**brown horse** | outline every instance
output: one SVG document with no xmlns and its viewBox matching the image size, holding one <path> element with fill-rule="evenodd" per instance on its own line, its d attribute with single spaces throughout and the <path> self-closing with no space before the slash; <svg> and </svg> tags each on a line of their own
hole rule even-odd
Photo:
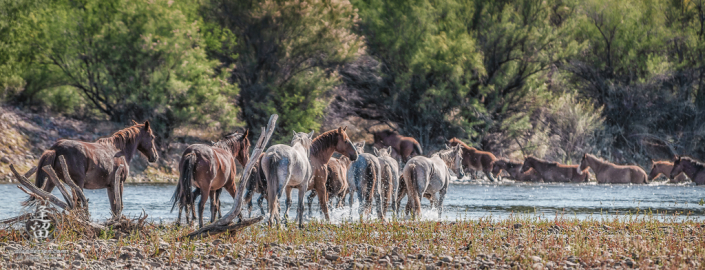
<svg viewBox="0 0 705 270">
<path fill-rule="evenodd" d="M 348 158 L 344 156 L 340 159 L 332 157 L 327 163 L 328 173 L 326 184 L 326 190 L 329 196 L 328 203 L 334 198 L 339 199 L 335 205 L 336 208 L 342 206 L 344 196 L 348 191 L 348 184 L 346 178 L 347 169 L 350 163 Z M 309 215 L 311 214 L 312 203 L 314 198 L 316 197 L 316 192 L 311 192 L 308 197 Z M 343 159 L 347 160 L 347 162 L 342 160 Z"/>
<path fill-rule="evenodd" d="M 524 173 L 528 171 L 532 168 L 537 171 L 540 176 L 542 177 L 544 182 L 572 182 L 574 183 L 587 182 L 589 178 L 589 173 L 587 169 L 580 167 L 580 171 L 578 165 L 566 165 L 555 162 L 550 162 L 531 156 L 526 156 L 520 172 Z"/>
<path fill-rule="evenodd" d="M 463 150 L 463 166 L 467 172 L 471 171 L 467 169 L 470 169 L 477 171 L 482 171 L 493 183 L 495 179 L 492 175 L 493 168 L 496 157 L 492 153 L 484 151 L 477 150 L 476 148 L 469 146 L 460 140 L 456 138 L 452 138 L 447 142 L 452 146 L 461 145 Z"/>
<path fill-rule="evenodd" d="M 351 161 L 355 161 L 358 157 L 357 151 L 346 133 L 347 126 L 343 128 L 342 127 L 328 131 L 316 137 L 312 142 L 310 149 L 310 154 L 309 158 L 311 166 L 313 170 L 313 176 L 309 184 L 309 189 L 315 189 L 319 200 L 320 207 L 324 214 L 326 220 L 330 220 L 327 204 L 328 200 L 327 188 L 326 183 L 328 179 L 329 170 L 327 165 L 333 154 L 335 152 L 348 157 Z"/>
<path fill-rule="evenodd" d="M 669 177 L 673 178 L 679 174 L 684 173 L 694 182 L 698 185 L 705 185 L 705 163 L 702 162 L 690 157 L 682 156 L 676 156 L 673 167 Z"/>
<path fill-rule="evenodd" d="M 652 161 L 651 171 L 648 176 L 648 181 L 652 181 L 656 178 L 661 174 L 669 178 L 669 183 L 678 183 L 686 181 L 687 177 L 684 173 L 679 174 L 674 178 L 670 177 L 674 164 L 669 161 Z"/>
<path fill-rule="evenodd" d="M 262 205 L 263 200 L 267 198 L 267 183 L 266 178 L 264 172 L 261 168 L 261 160 L 265 153 L 262 153 L 258 159 L 259 160 L 255 163 L 247 183 L 245 196 L 244 201 L 247 205 L 250 218 L 252 212 L 253 202 L 252 204 L 253 193 L 259 193 L 261 194 L 257 200 L 257 203 L 260 208 L 262 216 L 266 214 Z"/>
<path fill-rule="evenodd" d="M 495 161 L 492 172 L 497 178 L 503 170 L 507 172 L 512 180 L 520 181 L 525 182 L 544 182 L 541 176 L 535 169 L 531 168 L 527 171 L 523 173 L 521 172 L 522 162 L 506 159 L 508 158 L 499 158 Z"/>
<path fill-rule="evenodd" d="M 414 138 L 402 136 L 390 130 L 386 130 L 373 133 L 374 141 L 374 146 L 379 149 L 391 146 L 394 151 L 394 154 L 401 157 L 403 163 L 406 163 L 409 159 L 415 155 L 422 155 L 423 153 L 421 146 Z"/>
<path fill-rule="evenodd" d="M 587 169 L 591 168 L 595 174 L 598 183 L 624 183 L 643 184 L 648 183 L 647 175 L 643 169 L 637 166 L 631 165 L 617 165 L 601 159 L 586 153 L 583 157 L 580 164 L 579 169 L 574 172 L 579 173 Z"/>
<path fill-rule="evenodd" d="M 106 188 L 110 202 L 112 213 L 118 213 L 120 209 L 116 209 L 116 199 L 122 200 L 123 183 L 129 170 L 129 163 L 137 150 L 147 157 L 150 162 L 157 162 L 158 154 L 154 143 L 155 137 L 150 127 L 149 120 L 143 124 L 137 124 L 114 133 L 111 137 L 102 138 L 93 143 L 70 140 L 60 140 L 43 153 L 39 160 L 35 183 L 38 188 L 44 185 L 44 190 L 50 192 L 55 187 L 52 181 L 46 181 L 47 175 L 41 168 L 48 165 L 54 169 L 60 179 L 64 180 L 63 172 L 60 168 L 58 157 L 63 155 L 67 164 L 70 178 L 82 189 L 101 189 Z M 113 186 L 115 179 L 115 173 L 120 164 L 125 164 L 125 169 L 120 182 L 120 197 L 116 198 Z"/>
<path fill-rule="evenodd" d="M 218 204 L 215 194 L 218 189 L 225 188 L 233 198 L 236 192 L 236 158 L 243 166 L 248 162 L 250 143 L 247 137 L 248 131 L 244 134 L 232 133 L 213 145 L 195 144 L 189 146 L 183 153 L 179 166 L 180 177 L 172 199 L 173 203 L 172 211 L 175 206 L 180 204 L 179 218 L 180 220 L 181 207 L 190 205 L 194 203 L 190 190 L 194 186 L 201 190 L 202 197 L 198 206 L 199 226 L 203 227 L 203 213 L 206 200 L 211 197 L 211 221 L 215 220 Z"/>
</svg>

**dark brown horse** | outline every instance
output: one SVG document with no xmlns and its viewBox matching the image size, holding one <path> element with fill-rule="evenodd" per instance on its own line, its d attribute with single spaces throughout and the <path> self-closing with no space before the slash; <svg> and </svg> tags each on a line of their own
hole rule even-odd
<svg viewBox="0 0 705 270">
<path fill-rule="evenodd" d="M 682 173 L 677 175 L 674 179 L 670 177 L 674 164 L 669 161 L 652 161 L 651 171 L 648 176 L 648 181 L 652 181 L 656 178 L 661 174 L 662 174 L 668 178 L 670 183 L 678 183 L 686 181 L 687 179 L 686 175 Z"/>
<path fill-rule="evenodd" d="M 384 148 L 391 146 L 394 151 L 394 155 L 401 157 L 403 163 L 406 163 L 409 159 L 415 155 L 422 155 L 423 153 L 421 146 L 414 138 L 402 136 L 390 130 L 386 130 L 373 133 L 374 141 L 374 146 L 379 149 Z"/>
<path fill-rule="evenodd" d="M 670 177 L 673 178 L 682 172 L 686 174 L 690 179 L 698 185 L 705 185 L 705 163 L 702 162 L 690 157 L 684 156 L 676 156 L 674 162 L 673 168 L 670 174 Z"/>
<path fill-rule="evenodd" d="M 311 143 L 309 160 L 313 171 L 313 176 L 308 185 L 309 189 L 315 189 L 318 197 L 320 206 L 325 216 L 326 220 L 330 220 L 327 204 L 328 198 L 326 183 L 327 182 L 329 173 L 327 165 L 334 152 L 336 152 L 347 157 L 354 162 L 358 157 L 358 153 L 346 133 L 347 126 L 343 128 L 342 127 L 328 131 L 316 137 Z"/>
<path fill-rule="evenodd" d="M 130 161 L 134 155 L 138 151 L 145 155 L 150 162 L 156 162 L 159 156 L 154 143 L 155 137 L 150 127 L 149 120 L 143 124 L 137 124 L 114 133 L 111 137 L 102 138 L 93 143 L 70 140 L 60 140 L 42 154 L 39 160 L 35 183 L 38 188 L 44 185 L 44 190 L 50 192 L 55 187 L 52 181 L 47 181 L 47 175 L 41 168 L 48 165 L 54 169 L 60 179 L 64 180 L 63 172 L 60 168 L 58 157 L 63 155 L 68 167 L 69 175 L 81 189 L 101 189 L 106 188 L 113 213 L 118 213 L 120 209 L 116 209 L 116 199 L 122 200 L 123 183 L 126 179 Z M 116 198 L 113 186 L 115 179 L 115 173 L 120 164 L 125 164 L 125 169 L 120 182 L 120 197 Z"/>
<path fill-rule="evenodd" d="M 527 171 L 523 173 L 521 172 L 522 162 L 512 160 L 505 158 L 499 158 L 495 161 L 492 172 L 497 178 L 501 173 L 502 171 L 506 171 L 509 174 L 509 178 L 516 181 L 529 182 L 544 182 L 541 176 L 535 169 L 531 168 Z"/>
<path fill-rule="evenodd" d="M 579 169 L 574 172 L 579 173 L 590 168 L 594 171 L 598 184 L 599 183 L 645 184 L 648 183 L 647 175 L 641 167 L 632 165 L 617 165 L 607 161 L 586 153 L 583 157 L 580 164 Z"/>
<path fill-rule="evenodd" d="M 496 161 L 496 157 L 492 153 L 484 151 L 477 150 L 476 148 L 469 146 L 457 138 L 453 138 L 448 141 L 448 144 L 451 146 L 461 145 L 463 150 L 463 166 L 467 172 L 471 171 L 467 169 L 470 169 L 477 171 L 482 171 L 493 183 L 495 180 L 491 173 L 493 169 L 494 163 Z"/>
<path fill-rule="evenodd" d="M 225 188 L 233 198 L 236 192 L 236 159 L 244 166 L 249 159 L 249 152 L 250 144 L 247 130 L 245 134 L 233 133 L 213 145 L 195 144 L 189 146 L 183 153 L 179 166 L 180 177 L 172 199 L 173 203 L 172 211 L 177 204 L 181 207 L 194 204 L 194 200 L 191 196 L 192 185 L 200 189 L 202 196 L 198 206 L 199 226 L 203 227 L 203 213 L 206 200 L 211 197 L 211 221 L 215 220 L 218 204 L 215 194 L 218 189 Z"/>
<path fill-rule="evenodd" d="M 539 173 L 545 182 L 571 182 L 576 183 L 587 182 L 589 178 L 589 173 L 587 168 L 582 168 L 578 171 L 579 165 L 566 165 L 555 162 L 550 162 L 531 156 L 526 156 L 521 171 L 522 173 L 527 172 L 531 167 Z"/>
</svg>

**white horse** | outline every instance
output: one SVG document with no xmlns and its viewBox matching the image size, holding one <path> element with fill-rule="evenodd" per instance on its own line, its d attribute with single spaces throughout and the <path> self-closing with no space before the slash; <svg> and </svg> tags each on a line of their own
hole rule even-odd
<svg viewBox="0 0 705 270">
<path fill-rule="evenodd" d="M 435 200 L 440 219 L 443 209 L 443 201 L 449 185 L 451 177 L 451 173 L 455 173 L 458 178 L 464 178 L 464 171 L 462 167 L 462 149 L 460 145 L 457 145 L 446 150 L 441 151 L 435 154 L 430 158 L 419 156 L 414 157 L 407 162 L 402 173 L 409 196 L 406 209 L 406 215 L 412 209 L 414 218 L 420 216 L 421 212 L 421 205 L 420 198 L 425 197 L 429 198 L 433 204 Z M 436 200 L 436 193 L 439 193 L 439 198 Z"/>
<path fill-rule="evenodd" d="M 347 173 L 347 179 L 349 187 L 351 214 L 352 216 L 352 207 L 354 200 L 354 193 L 357 192 L 360 203 L 359 213 L 361 217 L 369 215 L 372 209 L 372 199 L 373 194 L 376 202 L 378 217 L 380 220 L 385 221 L 385 214 L 382 210 L 381 191 L 381 168 L 379 160 L 374 155 L 363 153 L 365 142 L 359 142 L 354 145 L 358 153 L 358 158 L 349 167 Z"/>
<path fill-rule="evenodd" d="M 264 172 L 267 183 L 268 204 L 270 214 L 269 221 L 270 227 L 275 222 L 280 223 L 279 204 L 282 188 L 286 188 L 287 197 L 286 201 L 285 222 L 288 218 L 288 213 L 291 203 L 291 189 L 295 188 L 299 188 L 297 219 L 301 228 L 303 226 L 304 196 L 312 176 L 313 172 L 309 159 L 309 150 L 312 143 L 313 130 L 311 133 L 295 133 L 290 146 L 281 144 L 271 146 L 267 151 L 261 161 L 261 167 Z"/>
<path fill-rule="evenodd" d="M 392 211 L 396 213 L 396 201 L 399 184 L 399 163 L 391 155 L 393 147 L 389 146 L 390 147 L 379 149 L 373 146 L 373 150 L 379 161 L 381 166 L 381 174 L 383 206 L 383 210 L 386 214 L 388 204 L 391 202 Z"/>
</svg>

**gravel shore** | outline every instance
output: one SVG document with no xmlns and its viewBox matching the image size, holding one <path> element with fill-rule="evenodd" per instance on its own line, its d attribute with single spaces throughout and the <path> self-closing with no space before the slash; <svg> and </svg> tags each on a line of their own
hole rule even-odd
<svg viewBox="0 0 705 270">
<path fill-rule="evenodd" d="M 287 269 L 291 268 L 310 269 L 437 269 L 441 268 L 484 269 L 623 269 L 631 268 L 650 269 L 700 269 L 705 257 L 705 224 L 691 221 L 680 223 L 660 223 L 656 221 L 556 221 L 550 222 L 525 220 L 481 221 L 427 222 L 394 221 L 390 223 L 351 223 L 337 224 L 311 223 L 304 229 L 286 227 L 279 229 L 257 224 L 235 235 L 221 235 L 194 241 L 180 241 L 178 237 L 193 229 L 153 224 L 145 233 L 138 233 L 119 239 L 68 240 L 58 239 L 51 243 L 33 247 L 25 241 L 0 241 L 1 260 L 0 269 Z M 56 253 L 26 254 L 27 250 L 38 249 Z M 39 256 L 40 260 L 34 261 L 28 255 Z M 46 261 L 45 256 L 60 257 Z"/>
</svg>

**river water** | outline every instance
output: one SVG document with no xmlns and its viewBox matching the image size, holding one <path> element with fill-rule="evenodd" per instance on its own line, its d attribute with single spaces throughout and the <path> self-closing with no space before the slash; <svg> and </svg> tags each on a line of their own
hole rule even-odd
<svg viewBox="0 0 705 270">
<path fill-rule="evenodd" d="M 508 181 L 499 184 L 479 183 L 455 183 L 450 186 L 444 201 L 444 211 L 441 219 L 446 220 L 487 218 L 502 219 L 519 214 L 532 217 L 554 218 L 558 216 L 583 219 L 607 219 L 631 217 L 638 211 L 643 218 L 644 213 L 652 213 L 654 217 L 663 220 L 705 220 L 705 186 L 696 186 L 692 183 L 675 185 L 671 184 L 655 183 L 647 185 L 598 185 L 593 183 L 581 184 L 515 183 Z M 170 222 L 176 218 L 177 212 L 172 213 L 170 200 L 176 185 L 170 184 L 126 184 L 123 214 L 134 217 L 145 211 L 151 220 L 157 222 Z M 22 210 L 20 204 L 27 196 L 12 184 L 1 184 L 0 189 L 0 219 L 18 216 Z M 103 220 L 110 217 L 110 208 L 105 190 L 86 190 L 92 219 Z M 332 218 L 334 222 L 350 218 L 350 207 L 332 210 Z M 437 210 L 431 210 L 427 200 L 422 198 L 423 210 L 423 219 L 438 220 Z M 227 192 L 223 192 L 221 198 L 224 206 L 223 213 L 227 212 L 232 205 L 233 200 Z M 313 216 L 305 215 L 305 219 L 322 218 L 315 198 Z M 290 218 L 295 217 L 298 191 L 293 190 L 294 204 L 289 212 Z M 256 203 L 253 209 L 253 216 L 260 214 Z M 205 221 L 209 217 L 208 204 L 206 204 Z M 53 193 L 61 198 L 60 193 L 55 189 Z M 357 213 L 357 201 L 352 209 Z M 280 201 L 283 207 L 284 195 Z M 407 202 L 403 199 L 402 208 Z"/>
</svg>

